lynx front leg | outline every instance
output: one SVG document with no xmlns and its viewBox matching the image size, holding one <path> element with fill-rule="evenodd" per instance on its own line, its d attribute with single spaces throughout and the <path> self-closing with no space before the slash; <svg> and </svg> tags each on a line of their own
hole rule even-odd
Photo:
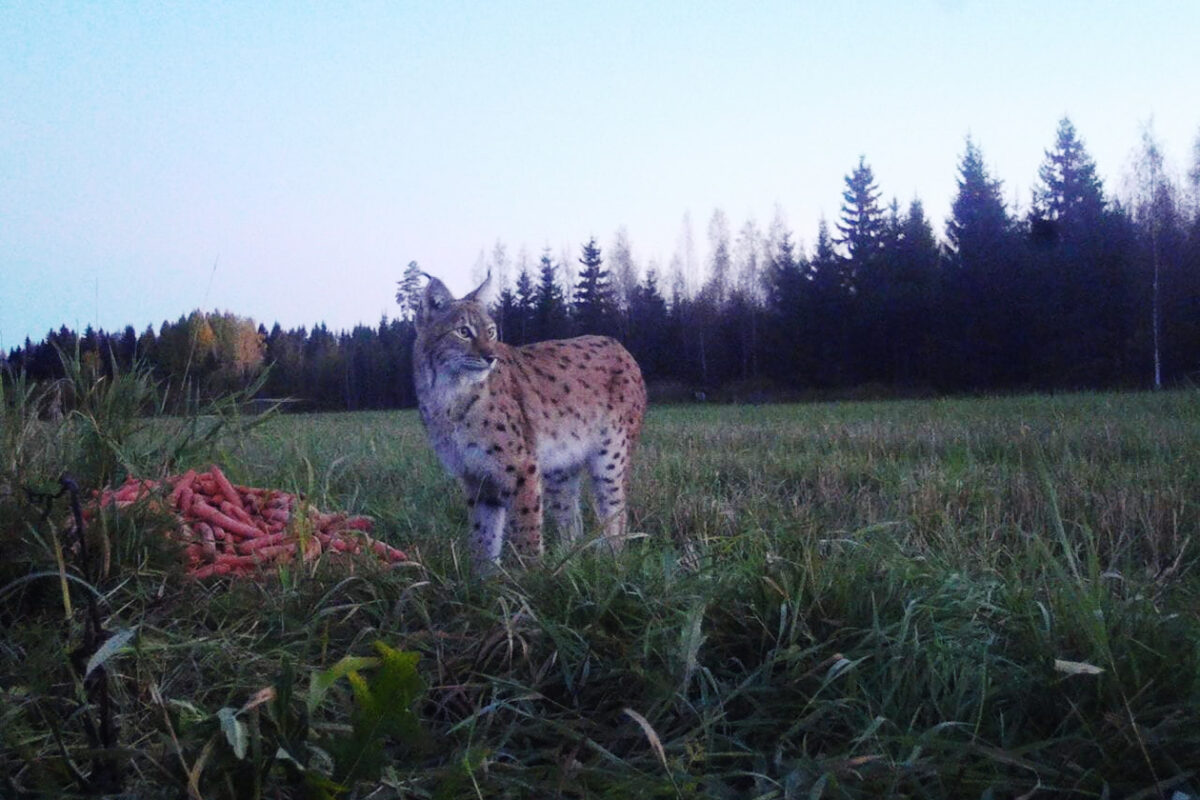
<svg viewBox="0 0 1200 800">
<path fill-rule="evenodd" d="M 581 475 L 579 471 L 571 472 L 562 471 L 546 474 L 544 484 L 544 488 L 547 508 L 554 519 L 561 540 L 565 543 L 575 542 L 582 534 L 582 519 L 580 509 L 580 491 Z"/>
<path fill-rule="evenodd" d="M 471 543 L 472 559 L 475 567 L 485 569 L 499 562 L 504 539 L 506 512 L 505 505 L 498 491 L 486 484 L 464 485 L 471 521 Z"/>
<path fill-rule="evenodd" d="M 520 556 L 537 558 L 543 554 L 543 540 L 542 535 L 543 521 L 542 490 L 541 479 L 535 464 L 527 463 L 514 470 L 512 487 L 508 492 L 508 516 L 509 534 L 513 546 Z"/>
</svg>

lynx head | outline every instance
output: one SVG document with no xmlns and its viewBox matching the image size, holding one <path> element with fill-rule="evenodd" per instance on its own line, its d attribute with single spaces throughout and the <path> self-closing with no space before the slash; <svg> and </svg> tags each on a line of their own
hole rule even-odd
<svg viewBox="0 0 1200 800">
<path fill-rule="evenodd" d="M 485 380 L 496 363 L 497 328 L 485 309 L 490 299 L 492 283 L 490 274 L 478 288 L 459 299 L 455 299 L 441 281 L 431 276 L 416 314 L 417 346 L 437 372 L 456 380 L 461 379 L 473 382 Z"/>
</svg>

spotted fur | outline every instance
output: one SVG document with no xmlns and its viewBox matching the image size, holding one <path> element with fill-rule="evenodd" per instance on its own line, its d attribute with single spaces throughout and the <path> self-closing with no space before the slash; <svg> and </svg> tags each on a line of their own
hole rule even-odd
<svg viewBox="0 0 1200 800">
<path fill-rule="evenodd" d="M 477 564 L 498 563 L 506 538 L 521 555 L 536 556 L 543 552 L 543 515 L 548 510 L 562 538 L 571 541 L 583 530 L 579 502 L 582 473 L 589 473 L 596 512 L 610 545 L 618 548 L 626 535 L 626 505 L 632 454 L 638 439 L 646 403 L 645 384 L 636 361 L 618 341 L 604 336 L 585 336 L 512 347 L 496 340 L 496 326 L 485 310 L 490 277 L 477 290 L 456 301 L 440 281 L 431 277 L 417 315 L 417 335 L 414 347 L 414 371 L 421 416 L 434 449 L 447 470 L 459 479 L 470 511 L 472 553 Z"/>
</svg>

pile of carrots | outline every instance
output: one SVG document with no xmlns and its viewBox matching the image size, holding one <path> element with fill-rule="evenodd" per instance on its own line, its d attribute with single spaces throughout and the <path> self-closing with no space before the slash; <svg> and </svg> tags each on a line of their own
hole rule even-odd
<svg viewBox="0 0 1200 800">
<path fill-rule="evenodd" d="M 130 478 L 120 487 L 97 492 L 94 506 L 85 511 L 85 519 L 95 513 L 93 508 L 123 508 L 142 501 L 163 509 L 162 496 L 168 490 L 165 508 L 180 518 L 177 537 L 183 542 L 189 575 L 198 579 L 218 575 L 250 575 L 274 565 L 300 559 L 308 563 L 329 552 L 372 552 L 387 564 L 407 560 L 406 553 L 370 537 L 373 524 L 371 517 L 322 512 L 304 503 L 299 496 L 280 490 L 234 486 L 215 464 L 206 472 L 189 471 L 160 481 Z"/>
</svg>

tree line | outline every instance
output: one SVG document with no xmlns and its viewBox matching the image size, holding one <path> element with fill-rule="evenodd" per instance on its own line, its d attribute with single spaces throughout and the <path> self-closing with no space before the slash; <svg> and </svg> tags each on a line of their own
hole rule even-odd
<svg viewBox="0 0 1200 800">
<path fill-rule="evenodd" d="M 813 248 L 801 246 L 778 216 L 765 233 L 749 221 L 734 236 L 723 212 L 715 211 L 707 228 L 707 258 L 698 264 L 689 220 L 672 263 L 639 265 L 623 228 L 607 252 L 592 237 L 574 257 L 545 250 L 535 264 L 522 254 L 514 265 L 501 243 L 477 267 L 495 274 L 502 288 L 492 310 L 503 340 L 515 345 L 585 333 L 615 335 L 632 351 L 660 400 L 696 396 L 765 399 L 808 393 L 939 393 L 1154 387 L 1200 378 L 1200 138 L 1191 172 L 1183 182 L 1172 177 L 1152 131 L 1144 131 L 1124 197 L 1108 192 L 1071 120 L 1063 119 L 1039 169 L 1029 206 L 1020 212 L 1005 201 L 1002 183 L 990 173 L 979 145 L 968 137 L 957 165 L 956 190 L 940 241 L 920 201 L 886 204 L 865 156 L 846 174 L 838 219 L 819 222 Z M 262 395 L 300 399 L 309 408 L 351 410 L 413 406 L 411 354 L 414 312 L 424 285 L 420 265 L 411 261 L 397 284 L 398 316 L 335 333 L 323 326 L 286 330 L 229 314 L 197 312 L 143 333 L 60 330 L 8 353 L 7 365 L 39 380 L 61 376 L 58 353 L 79 350 L 97 372 L 128 367 L 138 358 L 182 393 L 217 393 L 243 384 L 269 365 Z"/>
</svg>

